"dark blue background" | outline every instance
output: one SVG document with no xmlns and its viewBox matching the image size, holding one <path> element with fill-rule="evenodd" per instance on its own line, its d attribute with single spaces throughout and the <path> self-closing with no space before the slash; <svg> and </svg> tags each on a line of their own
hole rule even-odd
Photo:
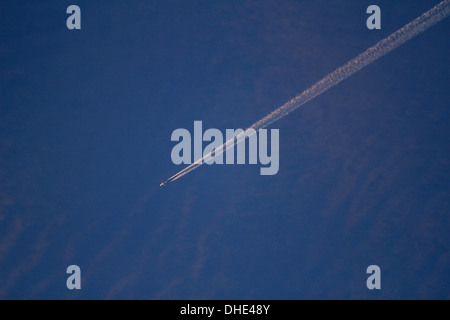
<svg viewBox="0 0 450 320">
<path fill-rule="evenodd" d="M 245 128 L 338 67 L 432 7 L 439 1 L 293 1 L 7 1 L 0 2 L 0 298 L 167 299 L 293 299 L 316 298 L 409 299 L 450 298 L 450 200 L 449 20 L 445 20 L 270 127 L 280 129 L 280 172 L 274 176 L 259 176 L 259 165 L 204 166 L 165 188 L 159 188 L 160 178 L 167 178 L 182 168 L 172 164 L 170 134 L 177 128 L 193 129 L 193 120 L 202 120 L 205 128 Z M 66 288 L 66 267 L 74 263 L 82 268 L 82 291 L 72 292 Z M 73 3 L 82 7 L 82 30 L 72 32 L 66 28 L 66 8 Z M 366 268 L 373 263 L 382 268 L 382 291 L 369 291 L 366 287 Z M 373 3 L 382 8 L 382 30 L 368 31 L 366 8 Z"/>
</svg>

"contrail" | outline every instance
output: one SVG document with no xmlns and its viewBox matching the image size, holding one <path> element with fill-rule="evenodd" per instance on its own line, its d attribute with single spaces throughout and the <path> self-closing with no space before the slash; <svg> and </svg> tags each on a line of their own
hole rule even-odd
<svg viewBox="0 0 450 320">
<path fill-rule="evenodd" d="M 324 92 L 333 87 L 352 75 L 411 39 L 447 17 L 450 13 L 450 0 L 445 0 L 440 3 L 414 20 L 392 34 L 334 71 L 330 73 L 311 87 L 263 118 L 235 137 L 227 141 L 220 147 L 216 149 L 214 155 L 212 152 L 197 160 L 165 181 L 165 183 L 173 182 L 202 165 L 206 161 L 220 155 L 230 148 L 234 147 L 235 143 L 241 142 L 250 129 L 258 130 L 266 127 L 285 116 Z"/>
</svg>

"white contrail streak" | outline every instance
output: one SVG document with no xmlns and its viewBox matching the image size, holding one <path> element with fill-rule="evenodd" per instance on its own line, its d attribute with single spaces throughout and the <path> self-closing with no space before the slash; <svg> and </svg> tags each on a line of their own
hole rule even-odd
<svg viewBox="0 0 450 320">
<path fill-rule="evenodd" d="M 450 13 L 450 0 L 444 0 L 433 8 L 426 12 L 416 19 L 406 25 L 364 52 L 329 74 L 308 89 L 303 92 L 262 119 L 257 122 L 240 134 L 236 136 L 237 141 L 242 141 L 242 137 L 246 134 L 249 129 L 259 130 L 266 127 L 278 120 L 284 117 L 309 101 L 321 94 L 388 53 L 447 17 Z M 178 179 L 202 165 L 206 161 L 222 154 L 222 153 L 235 145 L 235 140 L 234 138 L 227 141 L 220 147 L 216 151 L 214 155 L 210 153 L 199 159 L 181 171 L 169 178 L 166 182 L 172 182 Z"/>
</svg>

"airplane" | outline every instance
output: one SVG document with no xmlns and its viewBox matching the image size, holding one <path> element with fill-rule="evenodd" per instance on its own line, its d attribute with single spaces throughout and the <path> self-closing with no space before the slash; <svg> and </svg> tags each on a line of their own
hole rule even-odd
<svg viewBox="0 0 450 320">
<path fill-rule="evenodd" d="M 166 186 L 168 182 L 167 181 L 163 181 L 161 178 L 161 182 L 160 187 L 162 187 Z"/>
</svg>

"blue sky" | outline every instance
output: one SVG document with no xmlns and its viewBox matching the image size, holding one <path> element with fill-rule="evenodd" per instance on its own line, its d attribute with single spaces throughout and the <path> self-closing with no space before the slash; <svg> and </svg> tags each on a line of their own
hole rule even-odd
<svg viewBox="0 0 450 320">
<path fill-rule="evenodd" d="M 417 299 L 450 299 L 450 197 L 449 22 L 448 18 L 270 127 L 280 129 L 280 170 L 276 176 L 259 176 L 259 166 L 241 165 L 204 166 L 163 189 L 159 182 L 182 169 L 171 162 L 171 133 L 178 128 L 193 130 L 193 121 L 202 120 L 205 128 L 245 128 L 296 95 L 330 72 L 435 5 L 439 1 L 347 1 L 338 5 L 331 1 L 88 1 L 1 1 L 0 14 L 0 299 Z M 66 267 L 75 263 L 82 269 L 82 291 L 73 292 L 66 289 Z M 366 287 L 366 268 L 374 263 L 382 269 L 382 291 L 369 291 Z M 382 29 L 371 31 L 365 27 L 367 6 L 377 3 L 382 9 Z M 77 3 L 82 11 L 82 30 L 70 31 L 66 28 L 66 7 Z"/>
</svg>

